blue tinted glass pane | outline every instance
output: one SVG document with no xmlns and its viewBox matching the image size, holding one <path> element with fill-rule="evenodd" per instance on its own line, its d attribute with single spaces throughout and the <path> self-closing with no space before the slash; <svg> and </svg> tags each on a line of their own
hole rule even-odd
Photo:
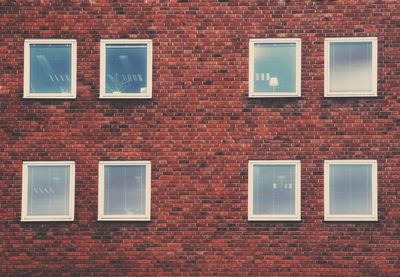
<svg viewBox="0 0 400 277">
<path fill-rule="evenodd" d="M 254 88 L 255 92 L 296 92 L 296 43 L 256 43 L 254 49 Z"/>
<path fill-rule="evenodd" d="M 28 209 L 27 214 L 32 216 L 49 215 L 69 215 L 69 195 L 70 183 L 69 166 L 28 166 Z"/>
<path fill-rule="evenodd" d="M 330 69 L 329 81 L 330 91 L 335 92 L 367 92 L 372 90 L 372 43 L 370 42 L 349 42 L 345 43 L 330 43 Z"/>
<path fill-rule="evenodd" d="M 295 186 L 297 185 L 295 182 L 295 165 L 255 165 L 254 168 L 253 183 L 254 181 L 253 190 L 253 212 L 255 215 L 260 214 L 280 215 L 295 214 Z"/>
<path fill-rule="evenodd" d="M 30 93 L 71 93 L 71 45 L 65 44 L 66 45 L 54 44 L 30 44 Z"/>
<path fill-rule="evenodd" d="M 104 195 L 104 215 L 115 215 L 144 214 L 145 212 L 146 189 L 145 166 L 138 165 L 124 166 L 117 166 L 112 165 L 108 166 L 105 166 Z"/>
<path fill-rule="evenodd" d="M 147 87 L 147 44 L 137 45 L 122 45 L 106 44 L 106 93 L 111 93 L 115 92 L 122 93 L 146 93 Z"/>
<path fill-rule="evenodd" d="M 338 215 L 341 214 L 345 215 L 354 214 L 371 214 L 372 210 L 372 165 L 330 165 L 329 180 L 329 193 L 330 213 Z"/>
</svg>

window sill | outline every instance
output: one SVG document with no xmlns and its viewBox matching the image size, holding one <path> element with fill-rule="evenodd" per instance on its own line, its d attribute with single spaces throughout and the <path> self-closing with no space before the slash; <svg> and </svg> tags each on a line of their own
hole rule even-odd
<svg viewBox="0 0 400 277">
<path fill-rule="evenodd" d="M 360 222 L 365 221 L 377 222 L 378 220 L 378 218 L 374 216 L 325 216 L 324 221 L 328 221 L 326 222 L 333 221 L 353 221 L 355 222 L 362 221 Z"/>
<path fill-rule="evenodd" d="M 258 216 L 249 216 L 248 219 L 248 221 L 301 221 L 301 218 L 296 216 L 278 216 L 274 217 Z"/>
<path fill-rule="evenodd" d="M 76 99 L 76 95 L 72 94 L 45 94 L 40 93 L 36 94 L 27 94 L 29 95 L 24 94 L 23 98 L 26 99 Z"/>
<path fill-rule="evenodd" d="M 274 93 L 255 93 L 249 92 L 249 93 L 248 97 L 251 98 L 300 98 L 301 96 L 301 94 L 300 93 L 296 94 L 292 93 L 278 93 L 280 94 Z"/>
<path fill-rule="evenodd" d="M 344 97 L 348 98 L 365 97 L 376 97 L 378 96 L 376 92 L 364 93 L 354 93 L 350 92 L 340 93 L 325 92 L 323 97 L 332 98 L 344 98 Z"/>
<path fill-rule="evenodd" d="M 110 95 L 100 95 L 100 99 L 151 99 L 152 97 L 152 95 L 150 94 L 133 94 L 135 95 L 130 94 L 126 95 L 127 94 L 114 94 Z"/>
<path fill-rule="evenodd" d="M 75 218 L 67 216 L 69 217 L 22 217 L 21 220 L 23 222 L 45 222 L 62 221 L 74 221 L 74 219 Z"/>
<path fill-rule="evenodd" d="M 100 217 L 96 220 L 99 221 L 151 221 L 150 217 L 146 216 L 142 216 L 144 217 L 134 217 L 136 218 L 130 217 Z"/>
</svg>

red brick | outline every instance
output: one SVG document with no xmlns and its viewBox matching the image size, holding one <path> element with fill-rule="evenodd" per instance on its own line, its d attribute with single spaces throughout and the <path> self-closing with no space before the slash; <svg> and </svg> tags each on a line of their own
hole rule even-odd
<svg viewBox="0 0 400 277">
<path fill-rule="evenodd" d="M 99 0 L 73 1 L 4 1 L 0 5 L 0 275 L 5 276 L 92 276 L 224 275 L 231 276 L 400 276 L 399 212 L 400 122 L 400 24 L 400 2 L 396 0 L 278 1 L 221 0 L 189 1 L 105 1 Z M 323 221 L 323 159 L 377 159 L 378 165 L 379 222 L 329 223 Z M 254 159 L 300 159 L 302 163 L 302 220 L 298 222 L 247 222 L 247 162 Z M 97 222 L 97 173 L 99 160 L 152 160 L 152 220 L 148 222 Z M 324 37 L 377 36 L 379 45 L 378 98 L 323 98 Z M 23 100 L 23 41 L 28 38 L 76 38 L 78 45 L 77 100 Z M 76 162 L 75 222 L 21 223 L 22 161 L 68 160 Z M 100 38 L 149 38 L 153 40 L 153 98 L 149 100 L 99 100 L 99 60 Z M 302 39 L 302 97 L 298 99 L 248 99 L 248 56 L 249 38 L 285 37 Z"/>
</svg>

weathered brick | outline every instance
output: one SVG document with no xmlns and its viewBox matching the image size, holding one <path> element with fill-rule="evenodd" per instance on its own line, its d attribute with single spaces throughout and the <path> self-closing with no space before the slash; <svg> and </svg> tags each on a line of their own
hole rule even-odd
<svg viewBox="0 0 400 277">
<path fill-rule="evenodd" d="M 61 276 L 196 275 L 261 276 L 279 275 L 308 276 L 400 276 L 399 219 L 400 115 L 400 2 L 396 0 L 280 1 L 216 0 L 194 1 L 110 1 L 98 0 L 76 1 L 3 1 L 0 6 L 0 276 Z M 324 159 L 377 159 L 378 166 L 379 221 L 361 223 L 323 222 L 323 163 Z M 247 222 L 247 162 L 254 159 L 302 159 L 302 220 L 298 222 Z M 100 160 L 150 160 L 152 164 L 152 220 L 148 222 L 97 222 L 97 166 Z M 78 44 L 77 100 L 23 100 L 23 41 L 28 38 L 74 38 Z M 378 36 L 378 98 L 323 98 L 324 37 Z M 22 161 L 69 160 L 76 162 L 75 222 L 21 222 Z M 298 99 L 248 99 L 248 56 L 249 38 L 284 37 L 302 39 L 302 97 Z M 100 39 L 139 38 L 153 40 L 153 98 L 149 100 L 99 100 L 99 63 Z"/>
</svg>

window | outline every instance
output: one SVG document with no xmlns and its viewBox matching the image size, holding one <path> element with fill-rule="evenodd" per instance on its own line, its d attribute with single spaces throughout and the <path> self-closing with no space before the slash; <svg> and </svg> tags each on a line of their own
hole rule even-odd
<svg viewBox="0 0 400 277">
<path fill-rule="evenodd" d="M 74 218 L 74 204 L 75 174 L 75 167 L 74 162 L 23 162 L 23 169 L 22 192 L 22 212 L 21 221 L 72 221 Z"/>
<path fill-rule="evenodd" d="M 24 98 L 76 98 L 76 40 L 65 40 L 53 39 L 47 40 L 41 39 L 39 40 L 30 39 L 25 40 L 24 53 Z"/>
<path fill-rule="evenodd" d="M 152 98 L 152 40 L 127 40 L 101 40 L 100 76 L 100 98 Z"/>
<path fill-rule="evenodd" d="M 300 220 L 300 175 L 301 177 L 300 161 L 249 161 L 249 195 L 248 220 L 268 221 L 287 220 Z"/>
<path fill-rule="evenodd" d="M 329 38 L 325 39 L 325 97 L 356 97 L 358 96 L 369 97 L 377 96 L 377 38 L 359 38 Z"/>
<path fill-rule="evenodd" d="M 249 97 L 297 97 L 301 95 L 301 39 L 251 39 L 249 50 Z"/>
<path fill-rule="evenodd" d="M 374 160 L 330 160 L 325 162 L 325 192 L 324 196 L 325 200 L 325 220 L 334 221 L 377 221 L 377 162 Z"/>
<path fill-rule="evenodd" d="M 111 162 L 100 162 L 99 167 L 99 201 L 98 220 L 113 220 L 136 221 L 145 221 L 150 220 L 150 201 L 151 165 L 149 161 L 115 161 Z"/>
</svg>

